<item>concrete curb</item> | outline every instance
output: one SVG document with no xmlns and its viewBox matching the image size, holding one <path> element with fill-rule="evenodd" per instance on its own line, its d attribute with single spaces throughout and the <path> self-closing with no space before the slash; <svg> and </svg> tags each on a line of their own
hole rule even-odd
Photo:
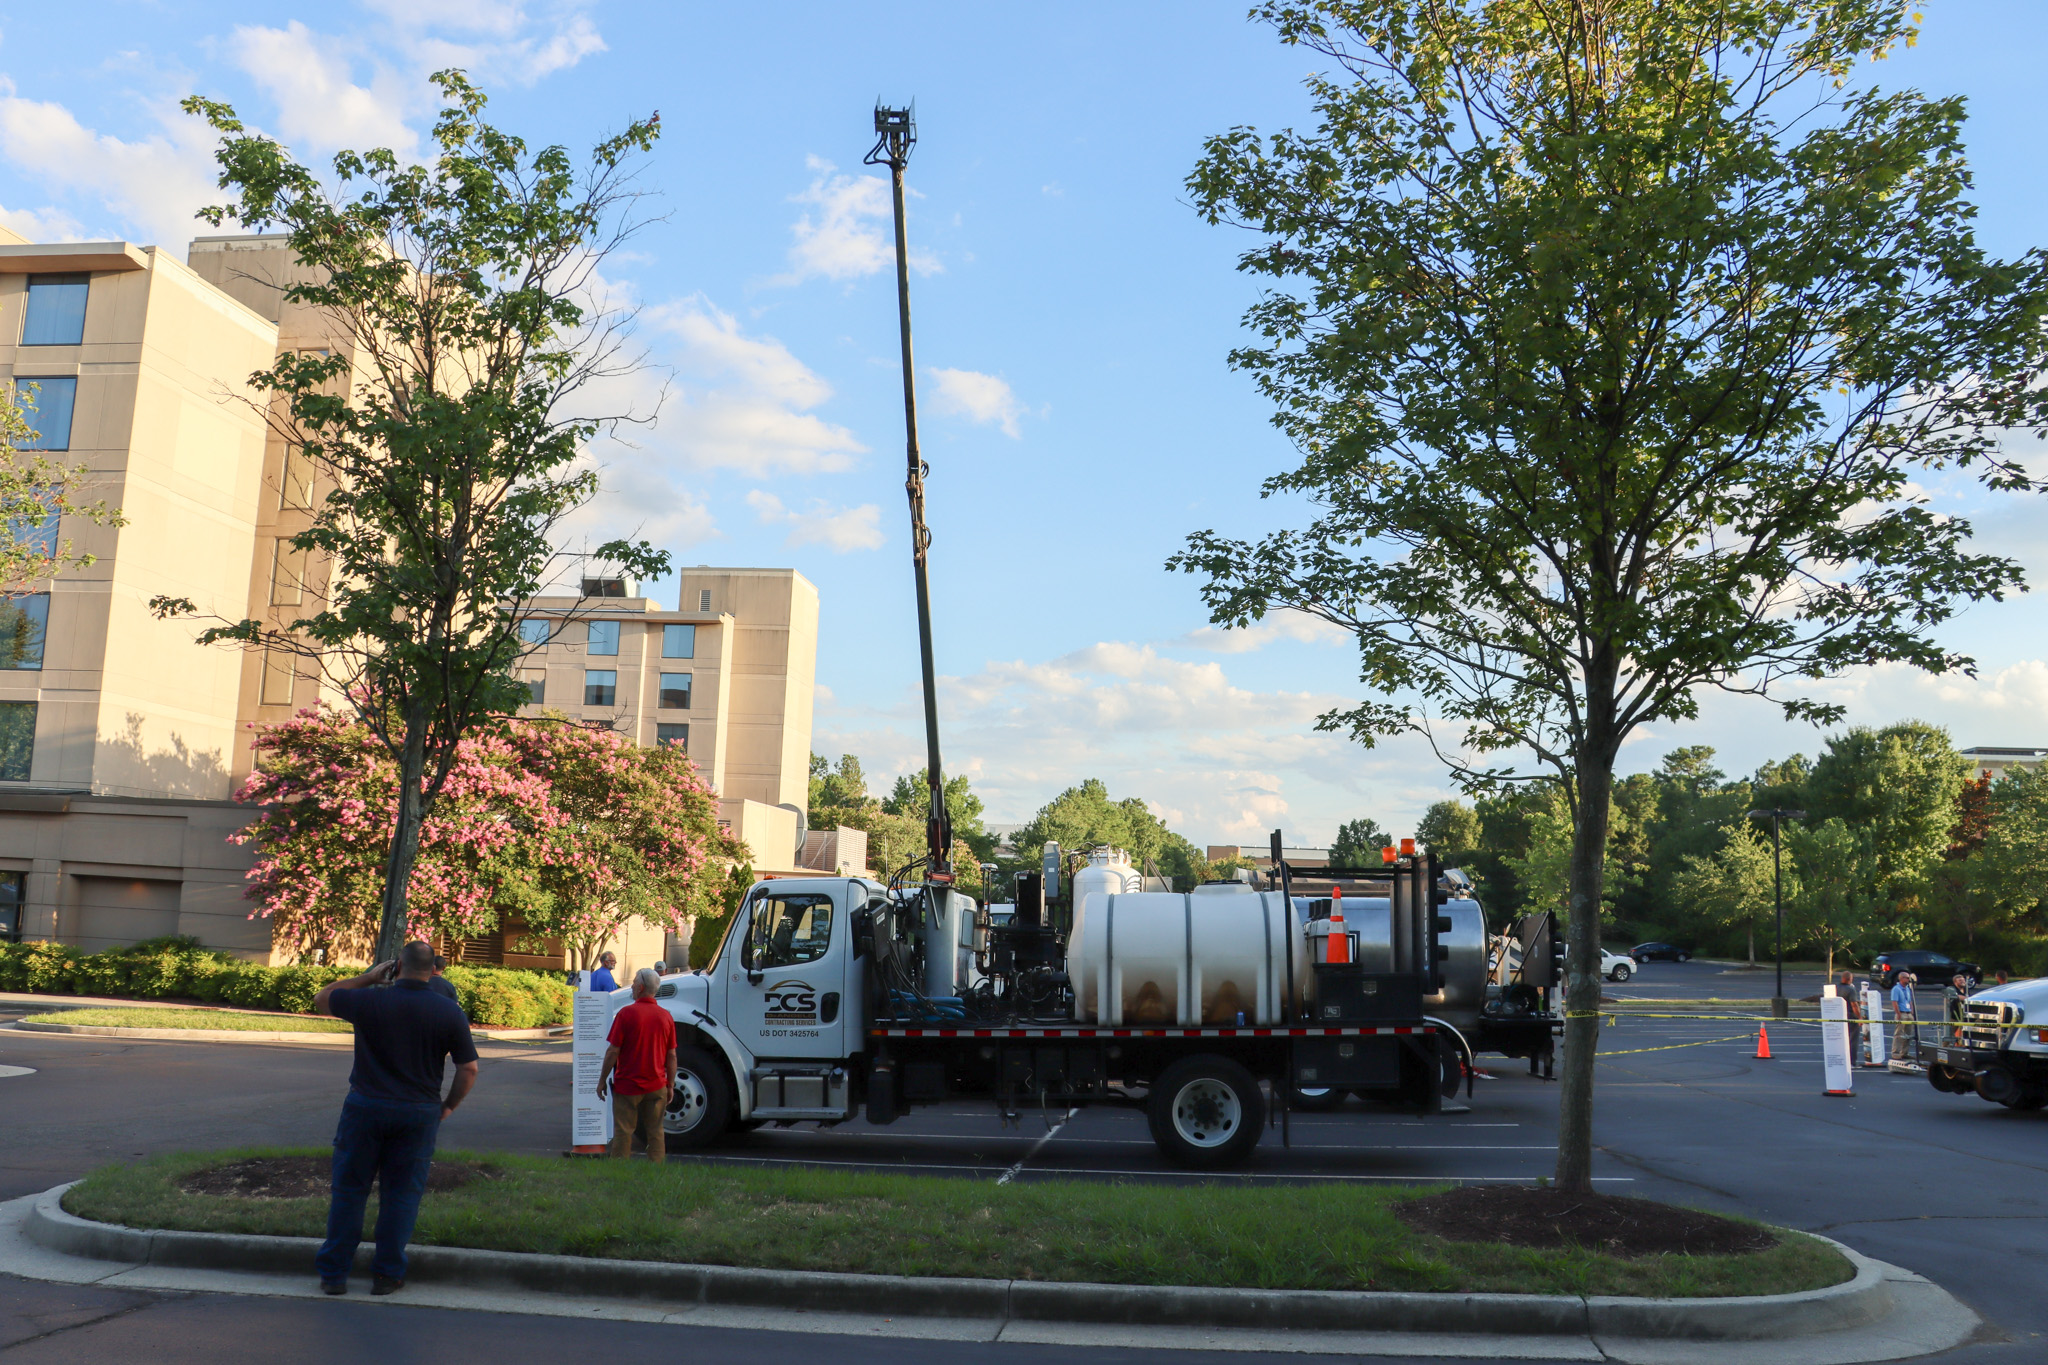
<svg viewBox="0 0 2048 1365">
<path fill-rule="evenodd" d="M 256 1042 L 309 1042 L 325 1045 L 353 1045 L 353 1032 L 146 1028 L 30 1022 L 23 1019 L 12 1026 L 16 1031 L 140 1039 Z"/>
<path fill-rule="evenodd" d="M 982 1320 L 1314 1331 L 1613 1337 L 1694 1341 L 1758 1341 L 1836 1332 L 1875 1322 L 1893 1310 L 1886 1265 L 1831 1241 L 1852 1262 L 1856 1274 L 1844 1284 L 1796 1294 L 1716 1299 L 1633 1299 L 1604 1297 L 1218 1289 L 782 1271 L 414 1246 L 409 1278 L 424 1282 L 542 1293 L 837 1313 Z M 275 1273 L 297 1265 L 310 1275 L 316 1239 L 135 1229 L 77 1218 L 60 1207 L 68 1184 L 38 1195 L 23 1226 L 28 1239 L 50 1250 L 92 1260 L 157 1266 Z M 358 1251 L 357 1274 L 368 1275 L 371 1249 L 367 1242 Z"/>
<path fill-rule="evenodd" d="M 21 1020 L 5 1027 L 20 1031 L 157 1040 L 249 1042 L 313 1042 L 323 1044 L 353 1044 L 353 1032 L 314 1031 L 146 1028 L 100 1025 L 74 1025 Z M 493 1030 L 472 1025 L 472 1034 L 477 1040 L 486 1042 L 539 1041 L 566 1037 L 567 1030 L 546 1028 Z"/>
</svg>

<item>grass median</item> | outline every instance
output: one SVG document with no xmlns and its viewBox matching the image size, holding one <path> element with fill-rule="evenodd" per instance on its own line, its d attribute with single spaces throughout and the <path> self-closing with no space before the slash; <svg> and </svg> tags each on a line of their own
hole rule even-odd
<svg viewBox="0 0 2048 1365">
<path fill-rule="evenodd" d="M 82 1026 L 223 1031 L 351 1033 L 351 1025 L 333 1018 L 172 1007 L 110 1007 L 67 1009 L 26 1016 L 23 1022 Z"/>
<path fill-rule="evenodd" d="M 1774 1246 L 1744 1254 L 1622 1257 L 1580 1247 L 1540 1248 L 1438 1238 L 1413 1231 L 1396 1216 L 1397 1204 L 1445 1187 L 1179 1185 L 1033 1180 L 999 1186 L 987 1181 L 782 1168 L 746 1169 L 706 1164 L 588 1161 L 445 1152 L 441 1159 L 481 1164 L 489 1177 L 425 1198 L 415 1238 L 418 1243 L 509 1251 L 785 1269 L 1109 1283 L 1263 1288 L 1604 1294 L 1685 1297 L 1786 1293 L 1841 1283 L 1853 1270 L 1831 1246 L 1796 1233 L 1780 1233 Z M 201 1171 L 252 1157 L 325 1155 L 302 1150 L 248 1149 L 172 1156 L 102 1169 L 67 1194 L 64 1207 L 82 1217 L 140 1227 L 305 1236 L 323 1235 L 325 1198 L 249 1199 L 189 1193 L 181 1184 Z"/>
</svg>

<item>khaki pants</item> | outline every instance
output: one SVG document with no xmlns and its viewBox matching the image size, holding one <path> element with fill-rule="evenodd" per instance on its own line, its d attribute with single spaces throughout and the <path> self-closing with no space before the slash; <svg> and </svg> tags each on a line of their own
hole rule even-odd
<svg viewBox="0 0 2048 1365">
<path fill-rule="evenodd" d="M 662 1122 L 665 1105 L 664 1092 L 659 1090 L 643 1094 L 627 1095 L 614 1089 L 612 1099 L 614 1130 L 608 1149 L 608 1156 L 622 1158 L 629 1155 L 636 1132 L 645 1140 L 648 1158 L 656 1162 L 665 1161 L 665 1133 Z"/>
</svg>

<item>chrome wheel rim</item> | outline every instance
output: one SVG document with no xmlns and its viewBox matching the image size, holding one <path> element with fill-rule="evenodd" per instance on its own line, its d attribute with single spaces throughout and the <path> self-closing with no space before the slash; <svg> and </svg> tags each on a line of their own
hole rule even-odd
<svg viewBox="0 0 2048 1365">
<path fill-rule="evenodd" d="M 1243 1116 L 1242 1104 L 1234 1089 L 1220 1080 L 1204 1077 L 1188 1081 L 1175 1096 L 1172 1107 L 1172 1119 L 1176 1135 L 1192 1147 L 1213 1149 L 1226 1143 L 1239 1131 Z"/>
<path fill-rule="evenodd" d="M 692 1131 L 703 1121 L 708 1109 L 708 1092 L 700 1078 L 685 1069 L 678 1073 L 676 1085 L 663 1116 L 664 1132 L 671 1134 L 683 1134 Z"/>
</svg>

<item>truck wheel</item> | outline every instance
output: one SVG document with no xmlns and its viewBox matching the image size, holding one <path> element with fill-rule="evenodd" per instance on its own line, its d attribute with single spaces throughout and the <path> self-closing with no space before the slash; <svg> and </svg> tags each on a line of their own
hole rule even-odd
<svg viewBox="0 0 2048 1365">
<path fill-rule="evenodd" d="M 1289 1108 L 1302 1112 L 1327 1112 L 1340 1107 L 1346 1095 L 1345 1090 L 1332 1088 L 1295 1088 L 1289 1094 Z"/>
<path fill-rule="evenodd" d="M 1186 1058 L 1168 1067 L 1153 1084 L 1147 1111 L 1152 1135 L 1164 1155 L 1178 1164 L 1196 1169 L 1217 1169 L 1241 1163 L 1258 1141 L 1266 1118 L 1265 1098 L 1257 1082 L 1246 1068 L 1227 1058 L 1212 1055 Z"/>
<path fill-rule="evenodd" d="M 1959 1080 L 1953 1068 L 1941 1063 L 1935 1063 L 1927 1066 L 1927 1076 L 1931 1086 L 1940 1092 L 1954 1094 L 1963 1093 L 1971 1088 L 1968 1084 Z"/>
<path fill-rule="evenodd" d="M 730 1085 L 724 1061 L 699 1047 L 683 1046 L 677 1049 L 677 1084 L 662 1120 L 669 1150 L 685 1151 L 705 1148 L 725 1134 L 730 1116 L 734 1111 Z"/>
</svg>

